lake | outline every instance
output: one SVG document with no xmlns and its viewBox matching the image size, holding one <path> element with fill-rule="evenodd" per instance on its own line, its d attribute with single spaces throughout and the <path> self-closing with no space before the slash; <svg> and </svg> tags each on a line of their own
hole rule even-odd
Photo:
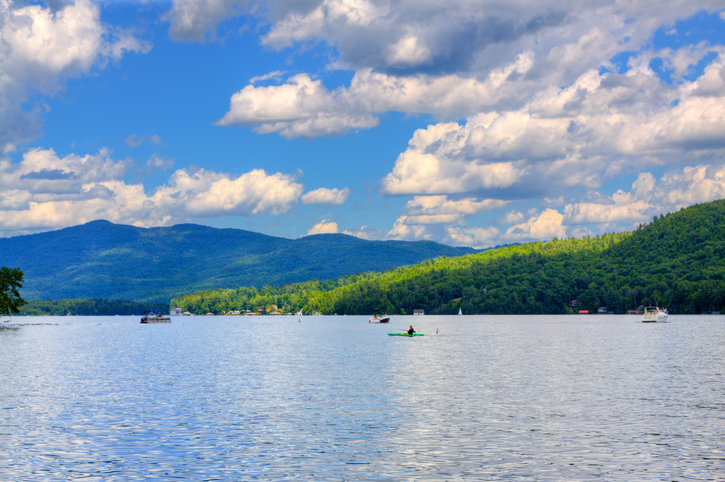
<svg viewBox="0 0 725 482">
<path fill-rule="evenodd" d="M 584 480 L 725 480 L 725 316 L 672 316 L 667 324 L 641 324 L 637 316 L 393 316 L 389 325 L 368 324 L 367 317 L 174 317 L 171 324 L 141 325 L 138 317 L 15 317 L 0 330 L 0 480 L 266 480 Z M 427 336 L 412 338 L 386 336 L 412 325 Z"/>
</svg>

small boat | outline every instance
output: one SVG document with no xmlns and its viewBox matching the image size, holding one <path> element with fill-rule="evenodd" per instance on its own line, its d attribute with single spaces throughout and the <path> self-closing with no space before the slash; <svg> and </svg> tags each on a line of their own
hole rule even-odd
<svg viewBox="0 0 725 482">
<path fill-rule="evenodd" d="M 645 308 L 642 320 L 643 323 L 662 323 L 667 322 L 668 318 L 668 311 L 655 306 L 649 306 Z"/>
<path fill-rule="evenodd" d="M 176 307 L 172 309 L 170 313 L 170 315 L 177 316 L 181 316 L 182 314 L 182 313 L 181 309 L 177 306 L 174 306 Z"/>
<path fill-rule="evenodd" d="M 388 333 L 389 336 L 400 336 L 409 337 L 424 336 L 424 334 L 414 333 L 415 334 L 410 334 L 403 332 L 405 333 Z"/>
<path fill-rule="evenodd" d="M 390 320 L 390 316 L 389 316 L 385 314 L 380 314 L 375 313 L 369 320 L 369 323 L 388 323 Z"/>
<path fill-rule="evenodd" d="M 161 315 L 158 311 L 154 310 L 146 311 L 145 310 L 145 314 L 141 319 L 140 323 L 144 324 L 157 323 L 171 323 L 171 320 L 169 316 Z"/>
<path fill-rule="evenodd" d="M 459 311 L 458 315 L 461 316 L 462 314 L 462 308 L 459 307 Z"/>
</svg>

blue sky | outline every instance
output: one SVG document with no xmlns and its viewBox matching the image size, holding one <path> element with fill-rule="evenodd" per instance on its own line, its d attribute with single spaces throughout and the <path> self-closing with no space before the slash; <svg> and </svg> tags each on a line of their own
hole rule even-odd
<svg viewBox="0 0 725 482">
<path fill-rule="evenodd" d="M 510 0 L 428 2 L 419 0 L 215 0 L 94 2 L 90 1 L 0 2 L 0 235 L 11 236 L 51 230 L 99 219 L 147 227 L 187 222 L 244 229 L 292 238 L 316 233 L 341 232 L 369 239 L 428 240 L 475 247 L 629 230 L 656 215 L 725 197 L 725 5 L 720 1 L 605 2 Z"/>
</svg>

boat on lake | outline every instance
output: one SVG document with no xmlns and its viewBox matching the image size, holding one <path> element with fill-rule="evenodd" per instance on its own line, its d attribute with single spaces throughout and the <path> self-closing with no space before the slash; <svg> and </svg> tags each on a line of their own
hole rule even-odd
<svg viewBox="0 0 725 482">
<path fill-rule="evenodd" d="M 644 323 L 662 323 L 667 322 L 668 317 L 668 313 L 666 309 L 661 309 L 655 306 L 647 306 L 644 310 L 642 321 Z"/>
<path fill-rule="evenodd" d="M 151 310 L 149 311 L 145 311 L 144 315 L 141 319 L 140 323 L 144 324 L 159 323 L 171 323 L 170 317 L 165 315 L 160 314 L 157 310 Z"/>
<path fill-rule="evenodd" d="M 183 315 L 181 310 L 178 306 L 174 306 L 176 307 L 172 309 L 170 313 L 170 315 L 179 316 Z"/>
<path fill-rule="evenodd" d="M 380 314 L 376 313 L 369 319 L 369 323 L 388 323 L 390 320 L 390 316 L 389 316 L 385 314 Z"/>
</svg>

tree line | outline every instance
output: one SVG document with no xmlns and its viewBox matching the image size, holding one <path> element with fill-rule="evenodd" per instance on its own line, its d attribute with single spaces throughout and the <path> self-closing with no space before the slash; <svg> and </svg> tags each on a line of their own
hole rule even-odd
<svg viewBox="0 0 725 482">
<path fill-rule="evenodd" d="M 171 303 L 193 313 L 232 311 L 270 311 L 274 305 L 282 312 L 361 314 L 383 311 L 392 314 L 410 314 L 421 308 L 427 313 L 454 314 L 460 309 L 466 314 L 543 314 L 566 313 L 582 310 L 593 312 L 604 306 L 609 312 L 622 313 L 650 304 L 668 308 L 671 313 L 698 313 L 723 310 L 725 306 L 725 200 L 686 208 L 676 213 L 654 217 L 650 224 L 642 224 L 634 231 L 510 246 L 454 258 L 441 257 L 406 267 L 376 273 L 363 273 L 332 280 L 273 286 L 209 290 L 177 297 Z"/>
</svg>

